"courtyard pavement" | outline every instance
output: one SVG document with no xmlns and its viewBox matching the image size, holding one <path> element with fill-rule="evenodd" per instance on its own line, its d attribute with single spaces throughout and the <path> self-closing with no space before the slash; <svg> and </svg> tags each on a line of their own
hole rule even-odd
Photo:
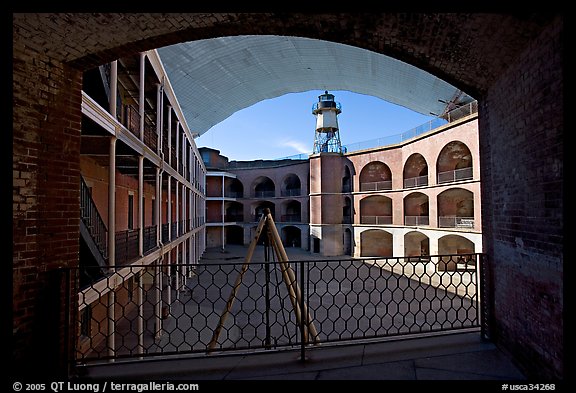
<svg viewBox="0 0 576 393">
<path fill-rule="evenodd" d="M 306 350 L 307 359 L 302 362 L 299 350 L 285 350 L 245 354 L 228 354 L 201 356 L 182 355 L 133 361 L 84 366 L 80 368 L 81 377 L 91 379 L 186 380 L 190 381 L 205 380 L 397 380 L 499 380 L 503 381 L 524 380 L 524 376 L 509 357 L 492 343 L 482 340 L 478 329 L 473 328 L 454 333 L 430 336 L 416 335 L 370 343 L 325 346 L 321 345 Z M 241 246 L 227 246 L 226 250 L 210 249 L 203 255 L 204 263 L 219 262 L 242 262 L 248 248 Z M 311 259 L 315 255 L 297 248 L 286 248 L 290 261 Z M 263 260 L 263 253 L 257 250 L 252 261 L 258 262 Z"/>
</svg>

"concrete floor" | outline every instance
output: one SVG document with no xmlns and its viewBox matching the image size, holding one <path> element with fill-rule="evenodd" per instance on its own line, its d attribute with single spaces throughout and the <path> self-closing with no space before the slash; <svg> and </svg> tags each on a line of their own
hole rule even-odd
<svg viewBox="0 0 576 393">
<path fill-rule="evenodd" d="M 80 371 L 83 378 L 98 380 L 102 379 L 159 380 L 185 380 L 189 381 L 212 380 L 500 380 L 504 381 L 525 380 L 524 376 L 507 355 L 490 343 L 481 340 L 478 332 L 470 332 L 432 337 L 397 340 L 385 342 L 334 347 L 321 347 L 306 351 L 309 358 L 304 362 L 300 361 L 300 351 L 284 351 L 280 352 L 195 358 L 178 357 L 83 367 Z"/>
</svg>

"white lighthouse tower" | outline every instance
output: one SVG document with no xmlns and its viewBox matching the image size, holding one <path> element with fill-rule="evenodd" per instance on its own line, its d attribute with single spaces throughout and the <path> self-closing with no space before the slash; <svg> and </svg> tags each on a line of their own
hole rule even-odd
<svg viewBox="0 0 576 393">
<path fill-rule="evenodd" d="M 337 115 L 341 113 L 341 104 L 334 101 L 334 95 L 326 91 L 318 97 L 319 101 L 313 105 L 312 113 L 316 116 L 316 126 L 313 153 L 342 153 L 342 149 L 340 139 Z"/>
</svg>

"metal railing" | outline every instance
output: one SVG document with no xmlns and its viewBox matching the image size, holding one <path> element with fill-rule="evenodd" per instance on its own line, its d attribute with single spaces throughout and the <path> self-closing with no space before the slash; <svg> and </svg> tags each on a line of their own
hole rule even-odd
<svg viewBox="0 0 576 393">
<path fill-rule="evenodd" d="M 126 264 L 135 259 L 139 257 L 138 246 L 139 248 L 139 232 L 139 229 L 129 230 L 119 231 L 115 233 L 115 265 L 122 265 Z"/>
<path fill-rule="evenodd" d="M 474 217 L 467 217 L 445 216 L 439 216 L 438 219 L 438 226 L 442 228 L 466 228 L 470 229 L 474 228 Z"/>
<path fill-rule="evenodd" d="M 383 225 L 391 225 L 392 223 L 392 216 L 376 216 L 362 215 L 361 218 L 360 223 L 362 224 Z"/>
<path fill-rule="evenodd" d="M 157 227 L 158 226 L 154 225 L 153 226 L 145 227 L 143 233 L 143 251 L 145 254 L 154 249 L 157 247 L 157 238 L 156 240 L 157 232 Z"/>
<path fill-rule="evenodd" d="M 156 265 L 119 267 L 108 276 L 81 292 L 78 298 L 80 311 L 88 307 L 99 312 L 92 312 L 90 321 L 72 319 L 70 323 L 89 324 L 80 330 L 86 334 L 78 341 L 74 362 L 80 364 L 115 359 L 184 354 L 216 354 L 233 351 L 272 350 L 286 348 L 299 348 L 303 351 L 316 344 L 327 345 L 344 342 L 360 342 L 406 335 L 442 333 L 464 329 L 486 329 L 479 291 L 479 266 L 485 263 L 485 254 L 457 254 L 411 258 L 374 258 L 288 262 L 295 275 L 284 275 L 286 266 L 276 262 L 253 262 L 243 267 L 241 263 L 225 263 L 210 261 L 195 265 Z M 216 331 L 240 271 L 245 271 L 230 312 L 217 336 Z M 304 325 L 313 326 L 316 333 L 304 334 L 296 314 L 298 308 L 309 312 L 300 314 Z M 301 304 L 293 303 L 289 289 L 297 287 Z M 110 291 L 115 291 L 115 312 L 108 312 Z"/>
<path fill-rule="evenodd" d="M 289 189 L 283 190 L 281 192 L 281 196 L 300 196 L 301 194 L 301 188 L 297 188 L 293 189 Z"/>
<path fill-rule="evenodd" d="M 145 122 L 144 127 L 144 142 L 152 151 L 157 152 L 158 146 L 157 147 L 158 142 L 157 141 L 158 137 L 155 129 L 155 125 L 147 122 Z"/>
<path fill-rule="evenodd" d="M 284 214 L 286 215 L 281 215 L 280 220 L 280 222 L 301 222 L 301 214 Z"/>
<path fill-rule="evenodd" d="M 449 171 L 439 172 L 437 176 L 437 180 L 439 184 L 442 183 L 458 181 L 465 180 L 473 179 L 473 167 L 466 167 L 468 168 L 463 168 Z"/>
<path fill-rule="evenodd" d="M 254 197 L 259 198 L 275 197 L 275 191 L 273 190 L 270 190 L 266 191 L 255 191 L 254 193 Z"/>
<path fill-rule="evenodd" d="M 429 225 L 429 216 L 410 216 L 406 215 L 404 218 L 404 224 L 408 226 L 418 226 L 420 225 L 425 226 Z"/>
<path fill-rule="evenodd" d="M 409 178 L 404 179 L 404 188 L 409 188 L 428 185 L 428 177 L 429 176 L 425 175 L 424 176 L 420 176 Z"/>
<path fill-rule="evenodd" d="M 103 258 L 106 259 L 108 254 L 107 239 L 108 230 L 92 198 L 89 188 L 82 177 L 80 179 L 80 212 L 81 220 L 83 221 Z"/>
<path fill-rule="evenodd" d="M 131 105 L 127 105 L 125 108 L 125 112 L 124 125 L 132 134 L 138 137 L 140 136 L 140 120 L 139 107 Z"/>
<path fill-rule="evenodd" d="M 385 180 L 387 181 L 369 182 L 361 182 L 360 185 L 360 191 L 370 191 L 391 190 L 392 188 L 392 181 L 390 180 Z"/>
</svg>

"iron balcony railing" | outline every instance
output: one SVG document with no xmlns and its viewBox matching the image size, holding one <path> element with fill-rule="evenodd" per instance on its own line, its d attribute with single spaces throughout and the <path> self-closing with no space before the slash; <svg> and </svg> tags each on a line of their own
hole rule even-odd
<svg viewBox="0 0 576 393">
<path fill-rule="evenodd" d="M 285 214 L 280 216 L 280 222 L 301 222 L 301 214 Z"/>
<path fill-rule="evenodd" d="M 275 197 L 275 192 L 274 190 L 270 190 L 268 191 L 255 191 L 254 193 L 254 197 L 258 198 L 262 198 Z"/>
<path fill-rule="evenodd" d="M 473 167 L 466 167 L 468 168 L 463 168 L 449 171 L 439 172 L 437 176 L 438 182 L 439 184 L 442 183 L 473 179 Z"/>
<path fill-rule="evenodd" d="M 427 186 L 428 184 L 428 177 L 429 176 L 425 175 L 424 176 L 420 176 L 409 178 L 404 179 L 404 188 L 409 188 L 421 186 Z"/>
<path fill-rule="evenodd" d="M 124 126 L 134 135 L 138 137 L 140 136 L 140 117 L 139 110 L 137 106 L 130 105 L 126 105 L 125 108 Z"/>
<path fill-rule="evenodd" d="M 127 264 L 139 257 L 139 253 L 138 249 L 139 245 L 139 232 L 139 229 L 118 231 L 115 234 L 115 265 L 122 265 Z"/>
<path fill-rule="evenodd" d="M 429 216 L 412 216 L 406 215 L 404 218 L 404 224 L 408 226 L 428 226 L 429 224 Z"/>
<path fill-rule="evenodd" d="M 439 227 L 448 228 L 463 228 L 474 229 L 474 217 L 466 217 L 444 216 L 440 216 L 438 219 L 438 223 Z"/>
<path fill-rule="evenodd" d="M 158 137 L 156 131 L 156 125 L 147 121 L 145 121 L 144 128 L 144 142 L 152 151 L 157 152 L 158 148 L 158 140 L 157 142 Z"/>
<path fill-rule="evenodd" d="M 441 333 L 466 329 L 487 330 L 484 306 L 489 303 L 480 298 L 480 273 L 486 263 L 485 255 L 474 253 L 404 258 L 375 258 L 300 261 L 285 264 L 277 262 L 225 263 L 209 260 L 197 265 L 168 264 L 118 267 L 105 277 L 79 294 L 77 319 L 70 318 L 70 323 L 79 325 L 84 335 L 78 338 L 74 362 L 80 364 L 114 359 L 189 354 L 215 354 L 236 351 L 296 348 L 304 349 L 320 344 L 324 346 L 344 342 L 357 342 L 409 335 Z M 110 312 L 108 298 L 115 291 L 114 311 Z M 221 319 L 226 305 L 231 305 L 229 318 Z M 229 301 L 233 288 L 237 289 L 232 305 Z M 242 270 L 244 275 L 237 288 L 237 280 Z M 66 274 L 75 274 L 75 269 L 68 269 Z M 87 312 L 91 318 L 82 318 Z M 286 274 L 288 268 L 293 274 Z"/>
<path fill-rule="evenodd" d="M 392 181 L 390 180 L 385 180 L 387 181 L 369 182 L 364 182 L 360 183 L 360 191 L 370 191 L 391 190 L 392 188 Z"/>
<path fill-rule="evenodd" d="M 301 190 L 300 188 L 296 188 L 294 189 L 290 189 L 282 190 L 281 192 L 281 196 L 289 197 L 290 196 L 300 196 L 301 194 Z"/>
<path fill-rule="evenodd" d="M 108 254 L 107 240 L 108 234 L 108 230 L 92 198 L 90 190 L 83 178 L 81 176 L 80 181 L 80 206 L 81 220 L 83 221 L 103 258 L 107 260 Z"/>
<path fill-rule="evenodd" d="M 392 216 L 383 216 L 363 215 L 362 214 L 360 223 L 362 224 L 383 225 L 391 225 L 392 223 Z"/>
<path fill-rule="evenodd" d="M 157 232 L 157 227 L 158 226 L 154 225 L 153 226 L 145 227 L 143 233 L 143 251 L 145 254 L 151 251 L 157 247 L 157 238 L 156 240 Z"/>
</svg>

